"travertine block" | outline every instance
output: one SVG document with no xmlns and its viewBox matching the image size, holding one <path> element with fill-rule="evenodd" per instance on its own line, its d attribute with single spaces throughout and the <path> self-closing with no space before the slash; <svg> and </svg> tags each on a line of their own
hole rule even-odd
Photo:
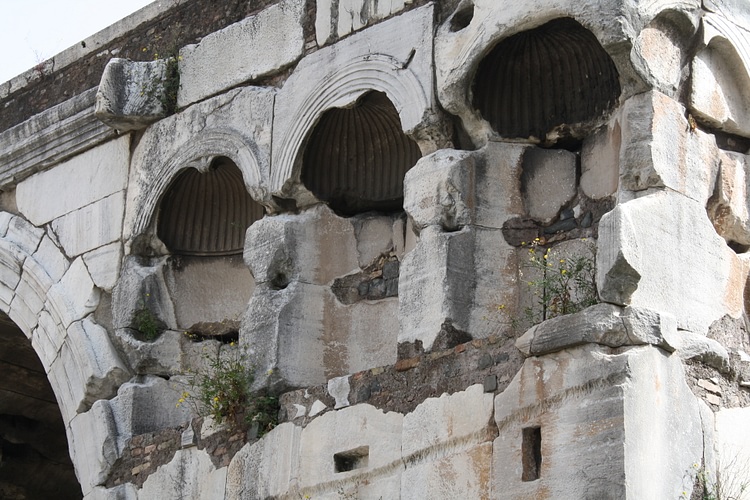
<svg viewBox="0 0 750 500">
<path fill-rule="evenodd" d="M 139 492 L 139 498 L 159 498 L 165 500 L 181 500 L 189 498 L 199 500 L 221 499 L 225 497 L 225 489 L 227 468 L 216 469 L 207 451 L 193 447 L 177 451 L 170 462 L 160 467 L 147 478 Z"/>
<path fill-rule="evenodd" d="M 59 240 L 66 254 L 71 257 L 75 257 L 90 250 L 98 248 L 113 242 L 121 238 L 124 209 L 124 192 L 119 192 L 85 207 L 67 214 L 53 221 L 51 225 Z"/>
<path fill-rule="evenodd" d="M 593 199 L 601 199 L 615 194 L 618 190 L 620 167 L 620 154 L 622 138 L 621 127 L 617 119 L 613 119 L 607 126 L 584 139 L 581 154 L 581 171 L 580 185 L 585 195 Z"/>
<path fill-rule="evenodd" d="M 180 49 L 180 89 L 178 93 L 178 106 L 183 107 L 252 79 L 256 79 L 291 64 L 302 55 L 304 47 L 304 30 L 305 2 L 301 0 L 284 0 L 232 25 L 203 37 L 197 45 L 190 45 Z"/>
<path fill-rule="evenodd" d="M 528 150 L 524 156 L 523 164 L 522 187 L 524 206 L 529 217 L 536 219 L 546 224 L 553 221 L 557 216 L 559 212 L 575 195 L 577 191 L 577 158 L 575 154 L 565 150 L 548 150 L 537 148 L 533 148 Z"/>
<path fill-rule="evenodd" d="M 128 135 L 119 139 L 107 142 L 58 165 L 54 168 L 34 175 L 20 183 L 16 189 L 16 198 L 19 211 L 34 224 L 41 225 L 63 215 L 95 202 L 125 188 L 127 179 L 130 156 L 129 146 L 130 142 Z"/>
<path fill-rule="evenodd" d="M 166 101 L 165 81 L 167 74 L 167 61 L 163 59 L 144 62 L 118 58 L 113 58 L 106 64 L 97 92 L 95 114 L 97 118 L 106 124 L 122 132 L 142 129 L 167 114 L 162 103 Z"/>
<path fill-rule="evenodd" d="M 402 10 L 405 4 L 411 4 L 413 0 L 393 0 L 389 2 L 385 2 L 374 0 L 344 0 L 337 3 L 327 0 L 317 0 L 315 27 L 318 46 L 322 46 L 331 41 L 334 36 L 341 37 Z"/>
<path fill-rule="evenodd" d="M 718 165 L 718 149 L 714 137 L 697 129 L 693 130 L 687 120 L 684 107 L 678 102 L 669 98 L 658 92 L 652 91 L 634 97 L 625 102 L 621 112 L 622 148 L 620 154 L 620 190 L 640 191 L 655 187 L 667 187 L 699 202 L 704 205 L 713 192 Z"/>
<path fill-rule="evenodd" d="M 276 427 L 256 443 L 245 445 L 234 457 L 228 466 L 227 477 L 226 498 L 234 500 L 258 500 L 287 493 L 294 479 L 298 478 L 299 468 L 299 450 L 302 428 L 290 423 L 285 423 Z"/>
<path fill-rule="evenodd" d="M 701 204 L 677 193 L 666 191 L 636 199 L 620 205 L 603 217 L 600 224 L 597 257 L 597 285 L 601 299 L 613 303 L 640 306 L 670 313 L 677 317 L 679 328 L 700 333 L 706 333 L 709 325 L 726 314 L 736 317 L 741 314 L 745 282 L 748 270 L 746 266 L 716 233 Z M 671 249 L 665 253 L 645 249 Z"/>
<path fill-rule="evenodd" d="M 400 325 L 398 343 L 420 340 L 426 350 L 430 350 L 440 331 L 442 324 L 447 321 L 460 330 L 467 331 L 469 324 L 469 315 L 472 306 L 475 277 L 474 268 L 474 236 L 468 227 L 456 232 L 443 232 L 437 226 L 429 226 L 421 231 L 419 243 L 404 259 L 401 265 L 399 284 L 399 313 Z"/>
<path fill-rule="evenodd" d="M 651 347 L 631 348 L 619 354 L 607 354 L 599 348 L 587 346 L 527 360 L 508 388 L 495 398 L 495 417 L 500 436 L 494 441 L 492 481 L 492 491 L 502 491 L 504 498 L 531 498 L 545 495 L 557 498 L 678 498 L 683 488 L 682 478 L 692 464 L 700 461 L 703 451 L 698 403 L 685 382 L 682 365 L 677 357 L 668 357 L 661 350 Z"/>
<path fill-rule="evenodd" d="M 523 202 L 520 195 L 520 173 L 530 146 L 490 142 L 481 150 L 472 152 L 444 149 L 422 158 L 406 175 L 404 182 L 404 209 L 412 218 L 416 227 L 420 228 L 430 225 L 437 225 L 451 231 L 467 225 L 478 225 L 491 228 L 500 228 L 509 217 L 524 215 Z"/>
<path fill-rule="evenodd" d="M 463 391 L 449 395 L 444 394 L 438 398 L 428 398 L 410 413 L 405 415 L 403 420 L 402 453 L 406 460 L 412 455 L 422 455 L 429 456 L 438 449 L 466 442 L 477 444 L 492 438 L 492 433 L 489 427 L 492 423 L 494 395 L 484 392 L 482 384 L 476 384 Z"/>
<path fill-rule="evenodd" d="M 303 429 L 300 444 L 300 486 L 304 488 L 336 479 L 343 478 L 390 465 L 401 460 L 401 440 L 403 416 L 393 412 L 385 413 L 367 404 L 362 404 L 327 413 L 315 419 Z M 337 470 L 336 455 L 350 457 L 354 463 L 350 470 Z"/>
<path fill-rule="evenodd" d="M 734 242 L 743 245 L 750 245 L 750 221 L 748 187 L 750 180 L 748 173 L 750 166 L 747 155 L 723 151 L 720 154 L 720 165 L 715 192 L 708 202 L 707 211 L 716 231 L 728 242 Z"/>
</svg>

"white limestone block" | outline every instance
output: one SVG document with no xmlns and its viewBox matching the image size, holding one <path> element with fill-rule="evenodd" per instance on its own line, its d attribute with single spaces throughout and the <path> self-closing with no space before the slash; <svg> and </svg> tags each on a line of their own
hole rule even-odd
<svg viewBox="0 0 750 500">
<path fill-rule="evenodd" d="M 593 199 L 601 199 L 613 195 L 617 192 L 619 184 L 620 161 L 620 155 L 622 136 L 621 128 L 618 120 L 614 119 L 609 122 L 608 126 L 601 129 L 584 139 L 581 154 L 581 170 L 580 187 L 585 195 Z"/>
<path fill-rule="evenodd" d="M 15 296 L 15 289 L 20 280 L 22 264 L 26 254 L 15 244 L 5 239 L 0 239 L 0 301 L 3 305 L 4 310 L 8 310 L 10 304 Z"/>
<path fill-rule="evenodd" d="M 97 92 L 95 114 L 98 119 L 121 132 L 143 129 L 151 123 L 163 117 L 166 113 L 163 104 L 167 98 L 165 91 L 165 81 L 167 77 L 167 60 L 161 59 L 153 61 L 135 61 L 119 58 L 111 58 L 105 66 Z M 173 60 L 172 64 L 178 63 Z"/>
<path fill-rule="evenodd" d="M 351 106 L 366 92 L 377 91 L 385 93 L 398 111 L 403 131 L 420 139 L 419 131 L 432 126 L 440 120 L 434 110 L 434 92 L 432 62 L 433 5 L 427 5 L 384 21 L 351 36 L 332 46 L 325 47 L 303 58 L 276 96 L 273 132 L 273 163 L 271 171 L 270 189 L 273 194 L 284 191 L 284 196 L 296 198 L 298 207 L 316 203 L 315 198 L 298 184 L 300 163 L 296 161 L 309 134 L 323 113 L 331 108 Z M 435 143 L 445 144 L 446 140 L 438 129 L 424 135 L 422 147 L 437 149 Z"/>
<path fill-rule="evenodd" d="M 602 300 L 614 303 L 645 307 L 672 314 L 677 317 L 679 328 L 705 334 L 712 323 L 727 314 L 737 318 L 741 314 L 747 267 L 715 232 L 701 204 L 677 193 L 665 190 L 620 205 L 603 216 L 600 224 L 597 257 L 597 287 Z M 664 253 L 645 250 L 659 248 L 671 250 Z"/>
<path fill-rule="evenodd" d="M 560 210 L 576 195 L 577 189 L 577 158 L 575 154 L 565 150 L 549 150 L 538 148 L 530 148 L 526 153 L 523 160 L 522 187 L 524 206 L 529 217 L 536 219 L 545 224 L 553 221 L 557 216 Z"/>
<path fill-rule="evenodd" d="M 130 372 L 123 362 L 112 344 L 106 329 L 95 323 L 90 317 L 72 324 L 67 330 L 68 335 L 64 342 L 70 347 L 70 352 L 80 373 L 81 379 L 76 382 L 83 387 L 85 392 L 83 401 L 79 404 L 79 412 L 81 407 L 86 408 L 98 399 L 109 399 L 117 393 L 117 388 L 130 378 Z"/>
<path fill-rule="evenodd" d="M 721 498 L 736 498 L 740 500 L 747 500 L 750 496 L 750 479 L 747 474 L 750 469 L 750 431 L 747 424 L 750 418 L 750 408 L 721 408 L 715 415 L 715 441 L 714 446 L 717 454 L 716 473 L 719 481 Z"/>
<path fill-rule="evenodd" d="M 237 452 L 228 466 L 227 477 L 226 498 L 234 500 L 254 500 L 281 496 L 287 493 L 294 480 L 298 477 L 300 464 L 299 448 L 302 428 L 288 422 L 276 427 L 258 441 L 252 444 L 247 444 Z"/>
<path fill-rule="evenodd" d="M 27 258 L 24 262 L 21 279 L 17 287 L 15 296 L 11 304 L 9 315 L 20 328 L 29 335 L 36 326 L 38 316 L 43 308 L 48 291 L 56 281 L 48 275 L 41 263 L 35 260 L 35 256 Z"/>
<path fill-rule="evenodd" d="M 69 450 L 84 497 L 90 493 L 94 487 L 104 484 L 118 456 L 118 452 L 114 437 L 118 434 L 113 418 L 109 401 L 101 400 L 95 403 L 89 411 L 77 415 L 69 422 L 67 431 Z"/>
<path fill-rule="evenodd" d="M 147 478 L 139 492 L 139 498 L 158 498 L 162 500 L 182 500 L 188 498 L 198 500 L 211 500 L 225 498 L 225 492 L 227 467 L 216 469 L 207 451 L 192 447 L 177 451 L 170 462 L 161 466 Z"/>
<path fill-rule="evenodd" d="M 247 306 L 254 288 L 254 278 L 240 255 L 235 256 L 207 257 L 194 258 L 183 257 L 180 266 L 164 266 L 164 278 L 171 300 L 174 305 L 176 320 L 178 329 L 187 330 L 197 323 L 230 321 L 239 320 Z"/>
<path fill-rule="evenodd" d="M 401 461 L 401 442 L 403 415 L 393 412 L 385 413 L 368 404 L 359 404 L 341 410 L 329 412 L 315 419 L 302 430 L 299 455 L 299 483 L 302 488 L 308 487 L 362 473 Z M 337 472 L 335 454 L 351 457 L 355 462 L 351 471 Z"/>
<path fill-rule="evenodd" d="M 44 230 L 36 227 L 21 217 L 17 216 L 11 219 L 8 229 L 5 235 L 6 240 L 15 244 L 24 253 L 30 255 L 36 251 L 44 234 Z"/>
<path fill-rule="evenodd" d="M 715 229 L 727 242 L 735 242 L 744 245 L 750 244 L 750 199 L 748 191 L 750 162 L 747 155 L 725 151 L 720 151 L 720 165 L 714 194 L 708 202 L 707 211 Z"/>
<path fill-rule="evenodd" d="M 65 328 L 75 321 L 79 320 L 95 310 L 99 302 L 99 292 L 96 288 L 80 256 L 72 264 L 60 281 L 49 288 L 46 307 L 56 320 Z"/>
<path fill-rule="evenodd" d="M 404 9 L 404 0 L 381 1 L 375 0 L 341 0 L 337 3 L 327 0 L 316 0 L 316 38 L 318 46 L 321 47 L 332 41 L 334 37 L 341 37 L 400 11 Z"/>
<path fill-rule="evenodd" d="M 462 446 L 476 445 L 489 440 L 492 436 L 491 426 L 493 414 L 494 394 L 484 393 L 482 384 L 476 384 L 463 391 L 451 394 L 444 394 L 437 398 L 428 398 L 410 413 L 404 415 L 402 438 L 402 455 L 406 461 L 411 456 L 430 456 L 434 453 L 439 455 L 438 449 L 449 449 L 458 443 Z"/>
<path fill-rule="evenodd" d="M 699 462 L 704 451 L 698 403 L 687 386 L 682 365 L 677 357 L 668 357 L 658 348 L 637 346 L 613 355 L 597 347 L 584 346 L 541 357 L 528 358 L 507 389 L 495 398 L 495 418 L 499 432 L 493 451 L 492 491 L 500 491 L 509 498 L 534 498 L 546 496 L 555 498 L 678 498 L 683 488 L 683 478 L 692 463 Z M 539 449 L 541 453 L 537 479 L 523 481 L 524 463 L 533 462 L 533 432 L 528 433 L 524 447 L 524 429 L 538 428 Z M 525 461 L 524 448 L 529 450 Z"/>
<path fill-rule="evenodd" d="M 303 26 L 305 18 L 305 2 L 301 0 L 284 0 L 279 3 L 268 7 L 259 13 L 206 36 L 196 45 L 189 45 L 180 49 L 180 89 L 178 93 L 178 106 L 183 107 L 247 81 L 259 78 L 291 64 L 303 54 L 304 46 Z"/>
<path fill-rule="evenodd" d="M 475 276 L 474 271 L 474 236 L 468 227 L 454 232 L 442 232 L 437 226 L 427 226 L 421 233 L 417 246 L 405 257 L 400 267 L 399 288 L 399 318 L 400 322 L 398 343 L 421 341 L 425 350 L 430 351 L 440 331 L 442 323 L 449 319 L 453 325 L 460 330 L 467 331 L 469 324 L 469 315 L 472 307 Z"/>
<path fill-rule="evenodd" d="M 52 169 L 38 173 L 22 181 L 16 188 L 16 198 L 19 211 L 34 224 L 41 225 L 63 215 L 102 199 L 126 187 L 130 156 L 130 139 L 128 135 L 98 146 L 57 165 Z"/>
<path fill-rule="evenodd" d="M 704 46 L 697 53 L 692 62 L 692 72 L 689 105 L 695 116 L 713 127 L 746 137 L 750 136 L 750 114 L 747 110 L 750 99 L 750 55 L 748 51 L 746 32 L 722 16 L 707 14 L 704 18 Z"/>
<path fill-rule="evenodd" d="M 124 192 L 118 192 L 91 204 L 62 216 L 52 221 L 52 228 L 55 232 L 66 254 L 71 257 L 75 257 L 93 249 L 98 248 L 118 240 L 122 234 L 122 225 L 124 210 Z"/>
<path fill-rule="evenodd" d="M 359 270 L 359 260 L 354 228 L 350 220 L 336 215 L 326 205 L 318 205 L 297 215 L 284 214 L 265 218 L 248 227 L 244 255 L 245 261 L 250 268 L 257 283 L 273 282 L 279 284 L 294 280 L 321 285 L 330 284 L 334 279 Z"/>
<path fill-rule="evenodd" d="M 122 243 L 116 242 L 95 249 L 83 255 L 83 260 L 91 276 L 92 280 L 96 286 L 108 292 L 112 291 L 118 279 L 122 257 Z"/>
<path fill-rule="evenodd" d="M 654 187 L 666 187 L 683 194 L 705 205 L 713 191 L 718 165 L 719 151 L 714 138 L 698 129 L 692 130 L 687 120 L 684 106 L 654 90 L 634 97 L 624 103 L 619 120 L 622 133 L 620 160 L 620 189 L 639 191 Z"/>
<path fill-rule="evenodd" d="M 443 149 L 420 159 L 414 167 L 407 172 L 404 182 L 404 209 L 412 218 L 416 227 L 420 228 L 430 225 L 438 225 L 448 230 L 454 230 L 468 224 L 473 224 L 491 228 L 500 228 L 509 217 L 524 215 L 523 201 L 520 196 L 520 174 L 527 145 L 489 143 L 484 149 L 472 152 Z"/>
<path fill-rule="evenodd" d="M 384 254 L 388 254 L 395 247 L 394 240 L 397 236 L 394 232 L 395 226 L 394 218 L 377 214 L 368 213 L 356 216 L 350 219 L 354 229 L 358 258 L 359 267 L 364 268 L 371 264 L 375 259 Z"/>
<path fill-rule="evenodd" d="M 497 496 L 491 496 L 492 442 L 487 442 L 447 457 L 437 457 L 436 459 L 410 466 L 401 474 L 400 494 L 397 498 L 404 500 L 418 500 L 427 498 L 436 499 L 477 499 L 504 498 L 504 493 Z"/>
</svg>

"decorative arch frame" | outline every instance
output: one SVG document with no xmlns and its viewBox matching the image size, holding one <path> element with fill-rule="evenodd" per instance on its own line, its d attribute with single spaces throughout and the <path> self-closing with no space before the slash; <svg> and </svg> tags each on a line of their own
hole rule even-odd
<svg viewBox="0 0 750 500">
<path fill-rule="evenodd" d="M 147 178 L 141 183 L 139 196 L 135 210 L 131 236 L 137 236 L 148 230 L 152 223 L 159 201 L 177 175 L 186 168 L 195 168 L 202 173 L 207 171 L 212 161 L 218 157 L 226 157 L 233 161 L 241 171 L 246 188 L 253 198 L 262 204 L 266 201 L 267 194 L 260 164 L 251 144 L 234 130 L 224 129 L 207 129 L 198 133 L 189 141 L 177 149 L 175 153 L 165 161 L 150 168 Z"/>
<path fill-rule="evenodd" d="M 363 94 L 372 91 L 383 92 L 397 109 L 403 132 L 414 138 L 423 150 L 430 148 L 420 140 L 420 131 L 440 120 L 435 113 L 434 82 L 432 63 L 432 45 L 425 42 L 431 40 L 433 18 L 433 6 L 426 6 L 362 31 L 332 47 L 325 47 L 302 60 L 276 97 L 271 172 L 269 186 L 272 193 L 281 193 L 287 183 L 298 179 L 300 172 L 300 158 L 307 138 L 324 112 L 332 108 L 352 106 Z M 395 43 L 389 34 L 395 31 L 409 33 Z M 320 67 L 331 68 L 332 72 L 321 71 Z"/>
</svg>

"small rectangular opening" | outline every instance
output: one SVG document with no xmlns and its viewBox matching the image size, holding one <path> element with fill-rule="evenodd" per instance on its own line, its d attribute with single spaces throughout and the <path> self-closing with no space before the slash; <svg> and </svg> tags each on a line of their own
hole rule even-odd
<svg viewBox="0 0 750 500">
<path fill-rule="evenodd" d="M 367 467 L 369 458 L 369 446 L 363 446 L 347 451 L 334 454 L 335 473 L 350 471 L 362 468 Z"/>
<path fill-rule="evenodd" d="M 541 427 L 530 427 L 522 429 L 522 463 L 523 467 L 522 476 L 522 481 L 528 482 L 539 479 L 542 459 L 541 452 Z"/>
</svg>

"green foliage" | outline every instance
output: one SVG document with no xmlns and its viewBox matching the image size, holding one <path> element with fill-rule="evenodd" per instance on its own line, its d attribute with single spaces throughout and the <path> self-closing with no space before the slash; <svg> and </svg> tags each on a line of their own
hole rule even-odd
<svg viewBox="0 0 750 500">
<path fill-rule="evenodd" d="M 155 340 L 163 331 L 162 324 L 150 309 L 144 307 L 136 311 L 133 318 L 133 327 L 144 336 L 146 340 L 151 341 Z"/>
<path fill-rule="evenodd" d="M 225 422 L 234 427 L 245 427 L 257 423 L 259 436 L 270 430 L 277 425 L 278 401 L 276 397 L 261 393 L 252 393 L 251 388 L 254 378 L 254 370 L 248 367 L 246 357 L 232 341 L 228 352 L 205 355 L 206 367 L 193 375 L 191 382 L 193 393 L 185 391 L 177 404 L 191 403 L 199 416 L 210 416 L 219 424 Z"/>
<path fill-rule="evenodd" d="M 541 238 L 536 238 L 533 242 L 521 244 L 528 250 L 528 261 L 521 270 L 520 274 L 522 285 L 526 285 L 533 298 L 533 303 L 522 310 L 520 315 L 510 317 L 509 321 L 513 331 L 518 332 L 551 318 L 578 312 L 599 302 L 595 280 L 595 271 L 594 251 L 592 247 L 590 254 L 566 259 L 561 258 L 555 259 L 550 247 L 544 247 Z M 496 307 L 502 314 L 512 314 L 503 303 Z"/>
<path fill-rule="evenodd" d="M 750 490 L 750 473 L 746 463 L 740 464 L 737 456 L 725 464 L 714 478 L 705 468 L 696 463 L 692 464 L 692 469 L 686 473 L 688 478 L 693 478 L 693 493 L 689 497 L 687 491 L 683 491 L 680 500 L 740 500 L 745 498 L 745 492 Z"/>
</svg>

